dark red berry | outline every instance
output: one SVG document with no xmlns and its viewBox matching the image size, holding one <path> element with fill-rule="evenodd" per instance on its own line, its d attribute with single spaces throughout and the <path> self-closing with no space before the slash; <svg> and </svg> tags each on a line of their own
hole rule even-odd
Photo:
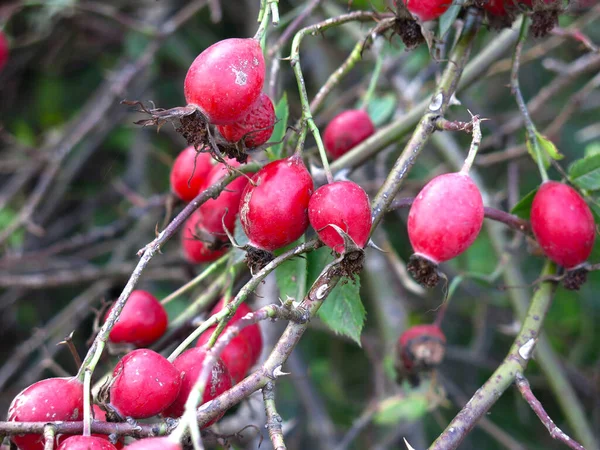
<svg viewBox="0 0 600 450">
<path fill-rule="evenodd" d="M 180 417 L 183 413 L 185 409 L 185 403 L 194 385 L 201 373 L 204 359 L 206 355 L 205 349 L 196 347 L 188 350 L 183 353 L 174 360 L 173 364 L 178 371 L 182 374 L 182 380 L 181 389 L 177 398 L 174 403 L 163 412 L 163 415 L 169 417 Z M 205 403 L 215 398 L 227 390 L 232 387 L 231 378 L 226 367 L 219 357 L 211 370 L 211 375 L 208 379 L 203 391 L 202 403 Z M 210 426 L 222 417 L 224 413 L 207 424 L 204 427 Z"/>
<path fill-rule="evenodd" d="M 229 342 L 221 353 L 220 357 L 227 368 L 231 377 L 233 385 L 243 379 L 252 365 L 252 351 L 248 342 L 244 337 L 238 335 Z M 196 345 L 198 347 L 203 347 L 210 339 L 217 327 L 211 327 L 201 334 Z"/>
<path fill-rule="evenodd" d="M 483 224 L 484 212 L 483 202 L 479 189 L 467 174 L 459 173 L 449 173 L 434 178 L 423 188 L 415 199 L 409 213 L 407 226 L 410 241 L 416 254 L 423 256 L 435 263 L 443 262 L 451 259 L 462 253 L 474 242 Z"/>
<path fill-rule="evenodd" d="M 184 90 L 187 103 L 197 105 L 212 124 L 219 125 L 232 123 L 242 118 L 246 112 L 258 98 L 262 90 L 265 76 L 265 65 L 260 43 L 254 39 L 245 39 L 233 38 L 223 40 L 214 44 L 205 50 L 194 60 L 187 73 L 184 84 Z"/>
<path fill-rule="evenodd" d="M 244 143 L 247 148 L 254 148 L 264 144 L 268 141 L 272 134 L 276 118 L 273 104 L 270 98 L 266 94 L 262 93 L 259 97 L 247 112 L 243 118 L 230 125 L 225 125 L 217 127 L 222 136 L 229 142 L 235 143 L 243 139 Z"/>
<path fill-rule="evenodd" d="M 37 382 L 25 389 L 14 398 L 8 410 L 8 421 L 17 422 L 39 422 L 72 421 L 82 420 L 83 414 L 83 384 L 75 378 L 50 378 Z M 12 441 L 22 450 L 44 450 L 44 437 L 40 434 L 11 435 Z"/>
<path fill-rule="evenodd" d="M 311 225 L 316 231 L 321 241 L 338 253 L 342 253 L 344 249 L 344 242 L 338 231 L 328 225 L 332 224 L 338 226 L 348 234 L 360 248 L 364 248 L 368 240 L 371 226 L 371 213 L 369 200 L 367 195 L 363 189 L 355 183 L 350 181 L 337 181 L 318 188 L 312 196 L 309 203 L 309 218 Z"/>
<path fill-rule="evenodd" d="M 240 206 L 240 217 L 243 228 L 253 246 L 265 250 L 272 251 L 285 246 L 297 240 L 306 230 L 308 226 L 308 204 L 313 191 L 313 181 L 302 160 L 296 156 L 272 162 L 264 167 L 252 177 L 252 182 L 248 183 L 242 195 L 242 200 Z"/>
<path fill-rule="evenodd" d="M 427 324 L 414 326 L 406 330 L 400 337 L 397 344 L 397 357 L 402 365 L 405 373 L 409 374 L 425 370 L 429 370 L 440 364 L 444 357 L 446 340 L 445 336 L 439 327 L 436 325 Z"/>
<path fill-rule="evenodd" d="M 334 118 L 327 126 L 324 133 L 324 142 L 325 148 L 332 158 L 338 158 L 369 137 L 375 132 L 375 128 L 367 112 L 360 110 L 349 110 L 341 113 Z"/>
<path fill-rule="evenodd" d="M 221 237 L 208 232 L 202 225 L 202 216 L 199 211 L 195 211 L 183 225 L 182 236 L 182 246 L 186 259 L 190 262 L 196 264 L 212 262 L 224 255 L 227 249 L 222 247 Z"/>
<path fill-rule="evenodd" d="M 452 2 L 451 0 L 403 0 L 408 10 L 422 22 L 430 21 L 436 19 L 445 13 L 447 9 L 451 6 Z"/>
<path fill-rule="evenodd" d="M 263 342 L 260 326 L 258 324 L 255 324 L 244 327 L 238 335 L 242 337 L 249 343 L 251 352 L 251 359 L 250 366 L 254 365 L 258 360 L 262 352 Z M 254 312 L 246 303 L 242 303 L 237 309 L 227 325 L 230 326 L 248 314 Z M 211 316 L 222 310 L 224 303 L 224 299 L 221 299 L 212 310 L 210 314 Z"/>
<path fill-rule="evenodd" d="M 567 269 L 570 269 L 586 261 L 590 255 L 594 245 L 596 232 L 594 218 L 590 209 L 579 193 L 568 185 L 552 181 L 547 181 L 540 187 L 533 200 L 531 211 L 531 225 L 535 236 L 543 251 L 548 258 Z"/>
<path fill-rule="evenodd" d="M 95 436 L 72 436 L 62 442 L 58 448 L 58 450 L 116 450 L 116 447 L 110 443 L 107 439 Z"/>
<path fill-rule="evenodd" d="M 0 71 L 2 70 L 6 63 L 8 59 L 9 51 L 9 47 L 8 42 L 5 35 L 0 30 Z"/>
<path fill-rule="evenodd" d="M 113 378 L 110 388 L 110 405 L 122 418 L 129 417 L 136 419 L 147 418 L 159 414 L 173 403 L 179 394 L 181 383 L 181 374 L 168 360 L 159 354 L 149 349 L 138 349 L 129 353 L 122 358 L 116 366 L 113 372 Z"/>
<path fill-rule="evenodd" d="M 140 290 L 135 290 L 130 295 L 116 323 L 109 334 L 110 341 L 116 343 L 130 343 L 142 347 L 147 346 L 154 342 L 162 336 L 166 330 L 168 325 L 168 317 L 164 308 L 161 304 L 153 295 L 146 291 Z M 109 309 L 106 318 L 111 313 Z"/>
<path fill-rule="evenodd" d="M 176 442 L 170 437 L 157 437 L 153 438 L 147 438 L 135 441 L 134 443 L 130 444 L 125 447 L 128 450 L 182 450 L 182 447 L 180 443 Z"/>
<path fill-rule="evenodd" d="M 240 175 L 223 190 L 216 199 L 210 199 L 200 206 L 199 210 L 202 217 L 201 222 L 203 228 L 207 231 L 225 240 L 227 239 L 226 233 L 224 232 L 223 223 L 228 231 L 233 233 L 243 191 L 248 182 L 248 178 L 244 175 Z M 203 189 L 205 189 L 217 183 L 230 173 L 225 164 L 219 163 L 208 173 Z M 227 162 L 231 167 L 239 167 L 240 163 L 233 159 L 228 159 Z"/>
<path fill-rule="evenodd" d="M 202 152 L 196 152 L 193 146 L 189 146 L 182 151 L 177 157 L 171 169 L 170 178 L 171 190 L 181 199 L 188 202 L 194 199 L 200 192 L 208 173 L 213 167 L 213 160 L 210 153 Z"/>
</svg>

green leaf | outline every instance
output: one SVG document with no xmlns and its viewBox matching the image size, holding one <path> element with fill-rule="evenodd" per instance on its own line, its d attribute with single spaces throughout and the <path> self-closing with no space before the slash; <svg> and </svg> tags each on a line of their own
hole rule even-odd
<svg viewBox="0 0 600 450">
<path fill-rule="evenodd" d="M 535 139 L 537 139 L 541 154 L 542 162 L 547 169 L 550 165 L 552 159 L 556 160 L 560 160 L 564 158 L 564 155 L 561 154 L 556 147 L 553 142 L 538 132 L 536 131 Z M 534 147 L 531 141 L 531 139 L 527 139 L 526 143 L 527 149 L 532 158 L 537 162 L 537 155 Z"/>
<path fill-rule="evenodd" d="M 284 144 L 283 140 L 286 134 L 289 111 L 287 99 L 287 93 L 284 94 L 275 107 L 275 113 L 277 120 L 270 141 L 277 143 L 271 146 L 270 146 L 267 152 L 268 156 L 271 161 L 277 160 L 282 158 L 282 155 Z"/>
<path fill-rule="evenodd" d="M 234 237 L 235 241 L 239 246 L 243 246 L 248 244 L 249 240 L 244 231 L 239 217 L 235 221 Z M 233 247 L 231 250 L 233 255 L 232 258 L 232 263 L 238 263 L 244 260 L 246 256 L 246 252 L 244 250 Z"/>
<path fill-rule="evenodd" d="M 374 417 L 374 422 L 379 425 L 396 425 L 400 423 L 413 422 L 423 417 L 428 412 L 428 402 L 426 397 L 422 394 L 414 394 L 406 397 L 395 396 L 387 399 L 381 402 Z"/>
<path fill-rule="evenodd" d="M 529 220 L 530 216 L 531 208 L 534 197 L 537 192 L 538 188 L 536 188 L 524 197 L 512 208 L 511 213 L 523 219 Z"/>
<path fill-rule="evenodd" d="M 439 37 L 443 38 L 452 26 L 456 19 L 461 9 L 462 6 L 459 1 L 457 4 L 453 3 L 444 14 L 440 17 L 439 22 Z"/>
<path fill-rule="evenodd" d="M 342 279 L 326 299 L 318 312 L 319 318 L 330 328 L 337 334 L 345 335 L 353 340 L 360 346 L 360 337 L 366 316 L 366 311 L 360 297 L 360 282 L 357 276 L 354 281 L 350 280 Z"/>
<path fill-rule="evenodd" d="M 569 178 L 571 182 L 581 189 L 592 191 L 600 190 L 600 154 L 596 154 L 594 155 L 577 160 L 569 167 Z"/>
<path fill-rule="evenodd" d="M 369 102 L 367 107 L 368 113 L 372 120 L 375 127 L 379 127 L 386 123 L 392 116 L 396 108 L 396 95 L 389 93 L 382 96 L 373 96 Z"/>
<path fill-rule="evenodd" d="M 301 255 L 286 261 L 275 269 L 276 280 L 280 291 L 280 298 L 285 301 L 287 297 L 291 297 L 299 301 L 304 297 L 306 290 L 307 266 L 307 259 Z M 305 241 L 304 235 L 300 239 L 293 244 L 295 246 Z"/>
<path fill-rule="evenodd" d="M 584 154 L 585 157 L 587 157 L 595 155 L 600 154 L 600 141 L 598 142 L 593 142 L 589 144 L 585 147 Z"/>
</svg>

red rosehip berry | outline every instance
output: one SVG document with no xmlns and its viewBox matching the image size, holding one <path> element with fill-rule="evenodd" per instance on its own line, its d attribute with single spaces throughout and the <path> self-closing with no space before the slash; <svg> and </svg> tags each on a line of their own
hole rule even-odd
<svg viewBox="0 0 600 450">
<path fill-rule="evenodd" d="M 9 408 L 7 420 L 13 422 L 39 422 L 72 421 L 82 420 L 83 415 L 83 384 L 75 378 L 49 378 L 35 383 L 22 391 L 14 398 Z M 11 435 L 11 440 L 22 450 L 44 450 L 44 437 L 40 434 Z"/>
<path fill-rule="evenodd" d="M 400 337 L 397 344 L 397 368 L 404 375 L 431 369 L 440 364 L 443 359 L 445 353 L 446 337 L 437 325 L 428 324 L 414 326 L 406 330 Z"/>
<path fill-rule="evenodd" d="M 200 192 L 207 175 L 213 167 L 213 160 L 210 154 L 205 152 L 201 153 L 197 152 L 193 146 L 189 146 L 182 151 L 177 157 L 171 169 L 170 178 L 171 190 L 181 199 L 188 202 L 194 199 Z"/>
<path fill-rule="evenodd" d="M 143 439 L 138 440 L 133 443 L 126 446 L 125 448 L 128 450 L 182 450 L 182 446 L 179 442 L 175 442 L 172 438 L 168 437 L 157 437 L 153 438 L 149 438 Z"/>
<path fill-rule="evenodd" d="M 438 18 L 445 13 L 452 3 L 452 0 L 403 0 L 409 12 L 418 18 L 422 22 L 434 20 Z"/>
<path fill-rule="evenodd" d="M 183 413 L 185 409 L 185 403 L 194 385 L 201 373 L 204 359 L 206 355 L 205 349 L 196 347 L 188 350 L 183 353 L 176 358 L 173 363 L 175 367 L 182 375 L 181 389 L 177 398 L 162 414 L 167 417 L 180 417 Z M 211 370 L 211 375 L 207 381 L 203 391 L 202 403 L 205 403 L 215 398 L 227 390 L 232 387 L 231 378 L 226 367 L 219 357 Z M 221 415 L 205 425 L 204 427 L 210 426 L 222 417 Z"/>
<path fill-rule="evenodd" d="M 549 181 L 542 184 L 535 196 L 532 204 L 530 220 L 533 232 L 545 255 L 551 260 L 567 269 L 570 269 L 586 261 L 590 255 L 594 245 L 596 232 L 594 218 L 590 209 L 579 193 L 568 185 L 553 181 Z"/>
<path fill-rule="evenodd" d="M 240 175 L 223 190 L 216 199 L 210 199 L 200 206 L 201 223 L 203 228 L 210 233 L 220 237 L 222 239 L 226 241 L 227 237 L 223 227 L 223 223 L 231 234 L 234 230 L 236 216 L 238 215 L 241 197 L 244 189 L 248 182 L 248 178 L 244 175 Z M 206 189 L 220 181 L 229 174 L 227 167 L 223 164 L 219 163 L 208 173 L 203 189 Z M 228 159 L 227 162 L 231 167 L 239 167 L 240 163 L 233 159 Z"/>
<path fill-rule="evenodd" d="M 149 349 L 137 349 L 124 356 L 116 366 L 113 372 L 113 378 L 110 388 L 110 407 L 116 411 L 122 418 L 131 417 L 135 419 L 147 418 L 158 414 L 167 408 L 177 399 L 181 385 L 181 374 L 168 360 L 159 354 Z"/>
<path fill-rule="evenodd" d="M 302 160 L 296 156 L 272 162 L 264 167 L 252 177 L 252 182 L 248 183 L 242 195 L 242 200 L 240 206 L 240 217 L 243 228 L 250 241 L 251 245 L 268 251 L 272 251 L 285 246 L 295 241 L 304 233 L 308 226 L 308 203 L 314 187 L 312 179 Z"/>
<path fill-rule="evenodd" d="M 330 224 L 337 225 L 349 235 L 359 247 L 364 248 L 368 240 L 371 226 L 371 211 L 368 196 L 360 186 L 350 181 L 337 181 L 318 188 L 312 196 L 309 203 L 309 219 L 312 226 L 316 231 L 321 241 L 338 253 L 342 253 L 344 249 L 344 242 L 340 235 Z"/>
<path fill-rule="evenodd" d="M 184 224 L 182 232 L 182 246 L 185 257 L 190 262 L 196 264 L 212 262 L 223 256 L 226 252 L 228 248 L 223 248 L 213 249 L 214 246 L 221 247 L 220 236 L 216 236 L 205 229 L 202 223 L 203 219 L 200 211 L 195 211 Z"/>
<path fill-rule="evenodd" d="M 261 329 L 259 324 L 255 324 L 244 327 L 238 335 L 242 337 L 249 343 L 251 352 L 251 358 L 250 367 L 257 362 L 262 352 L 263 344 Z M 230 326 L 242 318 L 249 313 L 254 312 L 246 303 L 242 303 L 236 310 L 234 314 L 229 321 L 227 326 Z M 224 299 L 221 299 L 210 312 L 211 316 L 221 311 L 224 305 Z"/>
<path fill-rule="evenodd" d="M 58 448 L 58 450 L 116 450 L 116 447 L 110 443 L 107 439 L 95 436 L 72 436 L 63 441 Z"/>
<path fill-rule="evenodd" d="M 243 379 L 252 365 L 252 351 L 248 342 L 243 336 L 238 335 L 229 342 L 221 353 L 220 357 L 228 370 L 232 380 L 232 384 L 236 384 Z M 201 334 L 197 342 L 196 347 L 203 347 L 210 339 L 216 327 L 211 327 Z"/>
<path fill-rule="evenodd" d="M 341 113 L 334 118 L 327 126 L 324 133 L 324 142 L 325 148 L 332 158 L 338 158 L 368 138 L 375 132 L 375 127 L 366 111 L 360 110 L 349 110 Z"/>
<path fill-rule="evenodd" d="M 168 316 L 163 306 L 151 293 L 141 290 L 134 290 L 130 295 L 116 323 L 110 332 L 109 337 L 110 341 L 114 343 L 128 343 L 143 347 L 150 345 L 161 337 L 167 329 L 168 323 Z M 105 318 L 109 315 L 111 310 L 109 310 Z"/>
<path fill-rule="evenodd" d="M 265 64 L 260 43 L 254 39 L 245 39 L 233 38 L 219 41 L 205 50 L 194 60 L 187 73 L 184 84 L 185 97 L 188 104 L 197 105 L 212 124 L 219 125 L 232 123 L 240 119 L 258 98 L 262 90 L 265 76 Z"/>
<path fill-rule="evenodd" d="M 235 143 L 243 139 L 244 143 L 247 148 L 254 148 L 264 144 L 268 141 L 272 134 L 276 118 L 273 104 L 268 95 L 262 93 L 254 104 L 248 110 L 244 117 L 232 124 L 219 126 L 217 127 L 222 136 L 229 142 Z"/>
<path fill-rule="evenodd" d="M 9 53 L 9 47 L 8 42 L 5 35 L 0 30 L 0 71 L 2 70 L 6 63 L 8 59 Z"/>
</svg>

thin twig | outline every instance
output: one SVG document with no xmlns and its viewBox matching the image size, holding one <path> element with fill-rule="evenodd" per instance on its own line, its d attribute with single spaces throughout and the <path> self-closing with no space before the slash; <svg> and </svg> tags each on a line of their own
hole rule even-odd
<svg viewBox="0 0 600 450">
<path fill-rule="evenodd" d="M 273 382 L 268 382 L 262 389 L 263 399 L 265 407 L 265 412 L 267 419 L 266 427 L 273 446 L 273 450 L 286 450 L 287 448 L 285 444 L 282 425 L 283 420 L 276 410 L 275 395 L 275 388 Z"/>
</svg>

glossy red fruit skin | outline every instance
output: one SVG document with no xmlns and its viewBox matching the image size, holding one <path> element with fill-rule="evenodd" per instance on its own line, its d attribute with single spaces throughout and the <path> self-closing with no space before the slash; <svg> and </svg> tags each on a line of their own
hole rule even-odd
<svg viewBox="0 0 600 450">
<path fill-rule="evenodd" d="M 157 299 L 151 293 L 141 290 L 134 290 L 130 295 L 116 323 L 109 334 L 110 341 L 114 343 L 130 343 L 142 347 L 148 346 L 160 338 L 166 330 L 168 325 L 168 316 L 165 309 Z M 110 309 L 106 316 L 110 313 Z"/>
<path fill-rule="evenodd" d="M 151 417 L 160 413 L 168 407 L 177 399 L 181 386 L 181 374 L 168 360 L 161 355 L 149 349 L 137 349 L 124 356 L 116 366 L 113 372 L 113 382 L 110 388 L 110 404 L 123 418 L 128 417 L 139 419 Z"/>
<path fill-rule="evenodd" d="M 239 335 L 245 339 L 250 346 L 251 352 L 251 361 L 250 366 L 253 366 L 258 360 L 262 352 L 263 342 L 260 325 L 258 324 L 259 323 L 247 326 L 242 329 Z M 253 311 L 246 303 L 242 303 L 237 309 L 227 326 L 229 326 Z M 211 316 L 222 310 L 224 303 L 224 299 L 221 299 L 215 306 L 210 313 Z"/>
<path fill-rule="evenodd" d="M 94 420 L 99 421 L 106 422 L 106 413 L 97 405 L 92 405 L 93 410 L 94 414 Z M 114 446 L 119 450 L 123 448 L 124 446 L 123 442 L 123 438 L 120 438 Z M 92 436 L 101 438 L 110 442 L 108 435 L 102 434 L 92 434 Z"/>
<path fill-rule="evenodd" d="M 203 228 L 209 232 L 218 236 L 225 240 L 227 236 L 223 228 L 223 222 L 228 232 L 233 233 L 235 224 L 236 217 L 239 212 L 240 201 L 242 196 L 242 192 L 248 183 L 248 177 L 241 175 L 228 185 L 220 194 L 216 199 L 210 199 L 200 206 L 199 210 L 202 217 L 201 221 Z M 229 174 L 227 167 L 223 164 L 219 163 L 208 173 L 203 189 L 205 189 L 217 183 Z M 227 162 L 231 167 L 238 167 L 241 165 L 236 160 L 228 159 Z"/>
<path fill-rule="evenodd" d="M 347 110 L 336 116 L 327 126 L 324 133 L 324 141 L 325 149 L 332 158 L 338 158 L 372 135 L 375 131 L 375 127 L 368 114 L 362 110 Z"/>
<path fill-rule="evenodd" d="M 297 240 L 306 230 L 308 226 L 308 204 L 314 188 L 311 176 L 300 158 L 293 156 L 292 157 L 272 162 L 264 167 L 252 177 L 252 183 L 248 183 L 242 195 L 242 200 L 240 206 L 240 218 L 244 231 L 248 237 L 251 245 L 268 251 L 272 251 L 285 246 Z"/>
<path fill-rule="evenodd" d="M 541 185 L 533 200 L 530 219 L 533 232 L 545 255 L 551 260 L 567 269 L 570 269 L 584 262 L 589 258 L 595 242 L 596 229 L 593 215 L 585 201 L 576 190 L 565 184 L 553 181 L 547 181 Z"/>
<path fill-rule="evenodd" d="M 403 363 L 406 369 L 410 370 L 414 364 L 413 360 L 406 350 L 411 342 L 418 339 L 425 339 L 429 338 L 436 339 L 445 344 L 447 339 L 439 327 L 439 326 L 432 324 L 425 324 L 421 325 L 417 325 L 409 328 L 399 337 L 399 343 L 402 350 L 401 356 L 402 356 Z"/>
<path fill-rule="evenodd" d="M 369 200 L 365 191 L 358 185 L 351 181 L 338 181 L 319 187 L 312 196 L 309 203 L 309 218 L 311 225 L 316 231 L 321 241 L 338 253 L 342 253 L 344 249 L 344 243 L 342 238 L 336 230 L 328 225 L 337 225 L 349 235 L 359 247 L 364 248 L 368 241 L 371 225 L 371 212 Z"/>
<path fill-rule="evenodd" d="M 147 438 L 138 440 L 133 443 L 126 446 L 125 448 L 129 450 L 182 450 L 182 446 L 168 437 L 157 437 L 153 438 Z"/>
<path fill-rule="evenodd" d="M 243 379 L 252 365 L 252 351 L 248 342 L 243 336 L 238 335 L 229 342 L 221 353 L 220 357 L 228 370 L 232 380 L 232 384 L 236 384 Z M 196 347 L 203 347 L 210 339 L 217 327 L 211 327 L 201 334 L 197 342 Z"/>
<path fill-rule="evenodd" d="M 483 202 L 479 189 L 468 175 L 459 172 L 444 174 L 432 179 L 421 191 L 415 199 L 409 212 L 407 226 L 410 241 L 416 254 L 425 257 L 435 263 L 439 263 L 452 259 L 465 251 L 475 240 L 483 224 L 484 212 Z"/>
<path fill-rule="evenodd" d="M 100 437 L 92 436 L 72 436 L 62 442 L 58 448 L 58 450 L 116 450 L 116 447 L 113 445 L 106 439 Z"/>
<path fill-rule="evenodd" d="M 173 404 L 162 413 L 167 417 L 180 417 L 183 413 L 185 409 L 185 403 L 193 386 L 201 373 L 202 367 L 206 352 L 203 348 L 196 347 L 185 351 L 174 360 L 173 364 L 182 375 L 182 380 L 181 389 L 177 398 Z M 211 374 L 203 391 L 202 404 L 208 402 L 232 387 L 231 378 L 226 367 L 220 358 L 213 367 Z M 224 413 L 207 424 L 204 427 L 210 426 L 222 417 Z"/>
<path fill-rule="evenodd" d="M 38 422 L 71 421 L 83 420 L 83 384 L 74 378 L 49 378 L 35 383 L 22 391 L 13 400 L 8 411 L 8 421 L 17 422 Z M 44 439 L 42 434 L 27 434 L 25 435 L 15 435 L 11 436 L 12 441 L 22 450 L 44 450 Z"/>
<path fill-rule="evenodd" d="M 268 95 L 261 93 L 259 97 L 247 112 L 243 118 L 232 124 L 217 127 L 222 136 L 229 142 L 235 143 L 244 138 L 244 143 L 247 148 L 254 148 L 264 144 L 268 141 L 272 134 L 274 125 L 276 120 L 274 107 L 272 102 Z"/>
<path fill-rule="evenodd" d="M 442 16 L 453 2 L 450 0 L 403 0 L 408 10 L 422 22 L 434 20 Z"/>
<path fill-rule="evenodd" d="M 6 63 L 8 59 L 9 51 L 9 47 L 8 42 L 4 34 L 0 30 L 0 71 L 2 70 Z"/>
<path fill-rule="evenodd" d="M 177 195 L 182 200 L 188 202 L 194 199 L 200 192 L 206 177 L 214 165 L 214 161 L 208 152 L 198 153 L 193 146 L 189 146 L 180 153 L 175 160 L 170 173 L 170 179 L 171 191 Z"/>
<path fill-rule="evenodd" d="M 190 263 L 197 264 L 206 263 L 215 261 L 226 253 L 227 248 L 216 250 L 209 249 L 209 244 L 199 239 L 205 233 L 210 236 L 212 234 L 205 230 L 202 224 L 203 219 L 201 213 L 197 209 L 184 224 L 181 237 L 183 251 L 186 258 Z"/>
<path fill-rule="evenodd" d="M 188 104 L 197 105 L 212 124 L 219 125 L 232 123 L 242 118 L 246 112 L 258 98 L 262 90 L 265 76 L 265 63 L 259 42 L 254 39 L 231 38 L 217 42 L 205 50 L 194 60 L 187 73 L 184 84 L 185 97 Z"/>
</svg>

